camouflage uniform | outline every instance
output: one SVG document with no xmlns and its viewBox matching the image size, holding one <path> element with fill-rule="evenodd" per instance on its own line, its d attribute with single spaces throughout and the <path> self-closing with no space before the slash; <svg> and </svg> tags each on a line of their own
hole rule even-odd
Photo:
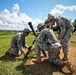
<svg viewBox="0 0 76 75">
<path fill-rule="evenodd" d="M 72 33 L 73 29 L 73 27 L 68 19 L 61 17 L 57 18 L 57 22 L 56 20 L 57 25 L 60 29 L 59 33 L 60 37 L 62 40 L 63 41 L 62 46 L 64 54 L 67 54 L 68 52 L 68 43 Z"/>
<path fill-rule="evenodd" d="M 50 21 L 55 18 L 54 17 L 54 16 L 50 14 L 48 14 L 48 16 L 46 17 L 49 17 L 45 20 L 44 24 L 46 28 L 50 28 L 53 29 L 53 25 L 50 25 Z"/>
<path fill-rule="evenodd" d="M 48 20 L 45 20 L 44 24 L 46 28 L 49 28 L 50 24 Z"/>
<path fill-rule="evenodd" d="M 26 44 L 25 39 L 25 35 L 24 37 L 23 33 L 17 33 L 12 39 L 11 43 L 12 53 L 12 54 L 17 56 L 22 54 L 24 51 L 24 49 L 23 49 L 25 46 L 25 42 Z"/>
<path fill-rule="evenodd" d="M 61 46 L 56 37 L 53 31 L 54 30 L 48 29 L 50 28 L 46 28 L 44 29 L 40 32 L 40 36 L 36 39 L 36 47 L 35 45 L 36 50 L 35 48 L 37 56 L 40 56 L 40 50 L 47 50 L 49 54 L 48 55 L 50 62 L 52 62 L 58 65 L 61 65 L 62 63 L 62 62 L 59 57 L 60 48 Z"/>
</svg>

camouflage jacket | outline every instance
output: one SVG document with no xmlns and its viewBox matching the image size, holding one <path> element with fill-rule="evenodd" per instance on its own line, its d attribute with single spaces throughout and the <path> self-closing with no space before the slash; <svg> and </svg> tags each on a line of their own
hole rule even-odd
<svg viewBox="0 0 76 75">
<path fill-rule="evenodd" d="M 69 32 L 71 35 L 72 30 L 73 32 L 73 27 L 68 19 L 62 17 L 58 17 L 60 18 L 57 18 L 57 23 L 56 21 L 58 28 L 59 26 L 60 31 L 59 29 L 59 34 L 62 39 L 65 35 L 65 34 L 68 35 L 65 33 Z"/>
<path fill-rule="evenodd" d="M 14 46 L 16 47 L 23 52 L 23 48 L 21 47 L 25 47 L 26 40 L 25 42 L 25 35 L 24 37 L 23 33 L 17 33 L 12 39 L 11 43 L 11 47 Z"/>
<path fill-rule="evenodd" d="M 52 29 L 46 28 L 41 31 L 39 36 L 36 40 L 37 43 L 48 43 L 52 44 L 58 42 L 58 40 L 55 35 Z"/>
</svg>

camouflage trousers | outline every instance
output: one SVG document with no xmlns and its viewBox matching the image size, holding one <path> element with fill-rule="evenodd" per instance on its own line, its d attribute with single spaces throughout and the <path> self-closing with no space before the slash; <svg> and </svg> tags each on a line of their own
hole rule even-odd
<svg viewBox="0 0 76 75">
<path fill-rule="evenodd" d="M 67 31 L 69 32 L 65 32 L 67 33 L 65 34 L 63 39 L 61 40 L 63 41 L 62 45 L 63 53 L 66 54 L 68 53 L 68 43 L 71 37 L 71 31 Z"/>
<path fill-rule="evenodd" d="M 48 44 L 44 44 L 36 43 L 35 47 L 36 55 L 39 56 L 40 56 L 41 50 L 47 50 L 47 52 L 50 48 Z"/>
<path fill-rule="evenodd" d="M 41 44 L 37 43 L 35 49 L 37 57 L 38 55 L 39 57 L 41 52 L 39 51 L 43 50 L 47 50 L 48 51 L 48 55 L 49 61 L 57 65 L 62 65 L 63 63 L 59 56 L 60 52 L 60 48 L 59 47 L 57 48 L 52 48 L 47 44 Z"/>
<path fill-rule="evenodd" d="M 54 48 L 49 50 L 48 53 L 49 60 L 50 62 L 55 64 L 58 65 L 58 66 L 63 64 L 63 62 L 60 58 L 59 56 L 60 52 L 60 48 L 58 47 L 59 48 Z"/>
<path fill-rule="evenodd" d="M 22 52 L 18 49 L 19 48 L 15 46 L 11 46 L 12 50 L 12 55 L 18 56 L 22 54 Z"/>
</svg>

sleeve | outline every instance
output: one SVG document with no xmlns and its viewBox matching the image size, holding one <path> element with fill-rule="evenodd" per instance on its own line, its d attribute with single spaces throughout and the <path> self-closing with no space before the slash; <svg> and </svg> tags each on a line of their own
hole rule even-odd
<svg viewBox="0 0 76 75">
<path fill-rule="evenodd" d="M 17 42 L 18 49 L 23 53 L 24 53 L 24 50 L 22 46 L 22 41 L 20 37 L 18 37 Z"/>
<path fill-rule="evenodd" d="M 59 35 L 61 39 L 63 38 L 66 32 L 66 26 L 65 19 L 62 18 L 62 17 L 58 17 L 60 18 L 57 18 L 57 22 L 56 22 L 58 27 L 59 27 L 58 37 Z"/>
<path fill-rule="evenodd" d="M 60 38 L 62 39 L 64 36 L 66 32 L 66 26 L 64 21 L 62 24 L 61 22 L 60 29 Z"/>
</svg>

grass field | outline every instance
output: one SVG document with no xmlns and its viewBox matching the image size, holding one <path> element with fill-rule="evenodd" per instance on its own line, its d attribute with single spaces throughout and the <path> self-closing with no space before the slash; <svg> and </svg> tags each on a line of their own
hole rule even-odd
<svg viewBox="0 0 76 75">
<path fill-rule="evenodd" d="M 24 65 L 21 65 L 22 62 L 22 60 L 18 60 L 18 58 L 23 58 L 23 55 L 19 57 L 14 58 L 13 56 L 8 55 L 4 56 L 6 51 L 10 47 L 10 42 L 13 36 L 13 35 L 2 35 L 2 36 L 0 36 L 0 75 L 44 75 L 43 72 L 39 71 L 32 70 L 31 68 L 28 68 L 28 66 L 25 66 L 25 64 L 29 63 L 33 56 L 34 56 L 34 53 L 33 52 L 29 55 L 29 58 L 27 62 L 26 61 Z M 33 40 L 33 35 L 30 35 L 26 38 L 27 39 L 27 43 L 30 46 Z M 70 40 L 74 40 L 75 39 L 76 40 L 76 35 L 73 35 Z M 73 46 L 73 47 L 76 47 L 76 44 L 73 44 L 73 43 L 69 43 L 69 45 Z M 62 75 L 61 73 L 59 73 L 57 75 Z M 25 68 L 26 68 L 26 71 L 25 71 Z M 46 70 L 45 70 L 46 71 Z M 47 75 L 47 74 L 46 74 Z M 50 74 L 51 75 L 51 74 Z M 55 75 L 56 75 L 56 74 Z"/>
<path fill-rule="evenodd" d="M 14 59 L 14 57 L 9 55 L 5 56 L 4 55 L 6 51 L 10 46 L 10 42 L 13 36 L 14 35 L 3 35 L 1 36 L 0 37 L 0 75 L 18 75 L 16 74 L 20 75 L 24 75 L 20 73 L 22 72 L 21 71 L 17 71 L 15 68 L 16 66 L 20 64 L 21 61 L 17 61 L 15 57 Z M 33 37 L 34 36 L 30 35 L 26 38 L 28 42 L 27 43 L 28 45 L 32 45 L 31 44 L 33 40 Z M 2 56 L 3 56 L 3 57 L 2 58 Z"/>
</svg>

